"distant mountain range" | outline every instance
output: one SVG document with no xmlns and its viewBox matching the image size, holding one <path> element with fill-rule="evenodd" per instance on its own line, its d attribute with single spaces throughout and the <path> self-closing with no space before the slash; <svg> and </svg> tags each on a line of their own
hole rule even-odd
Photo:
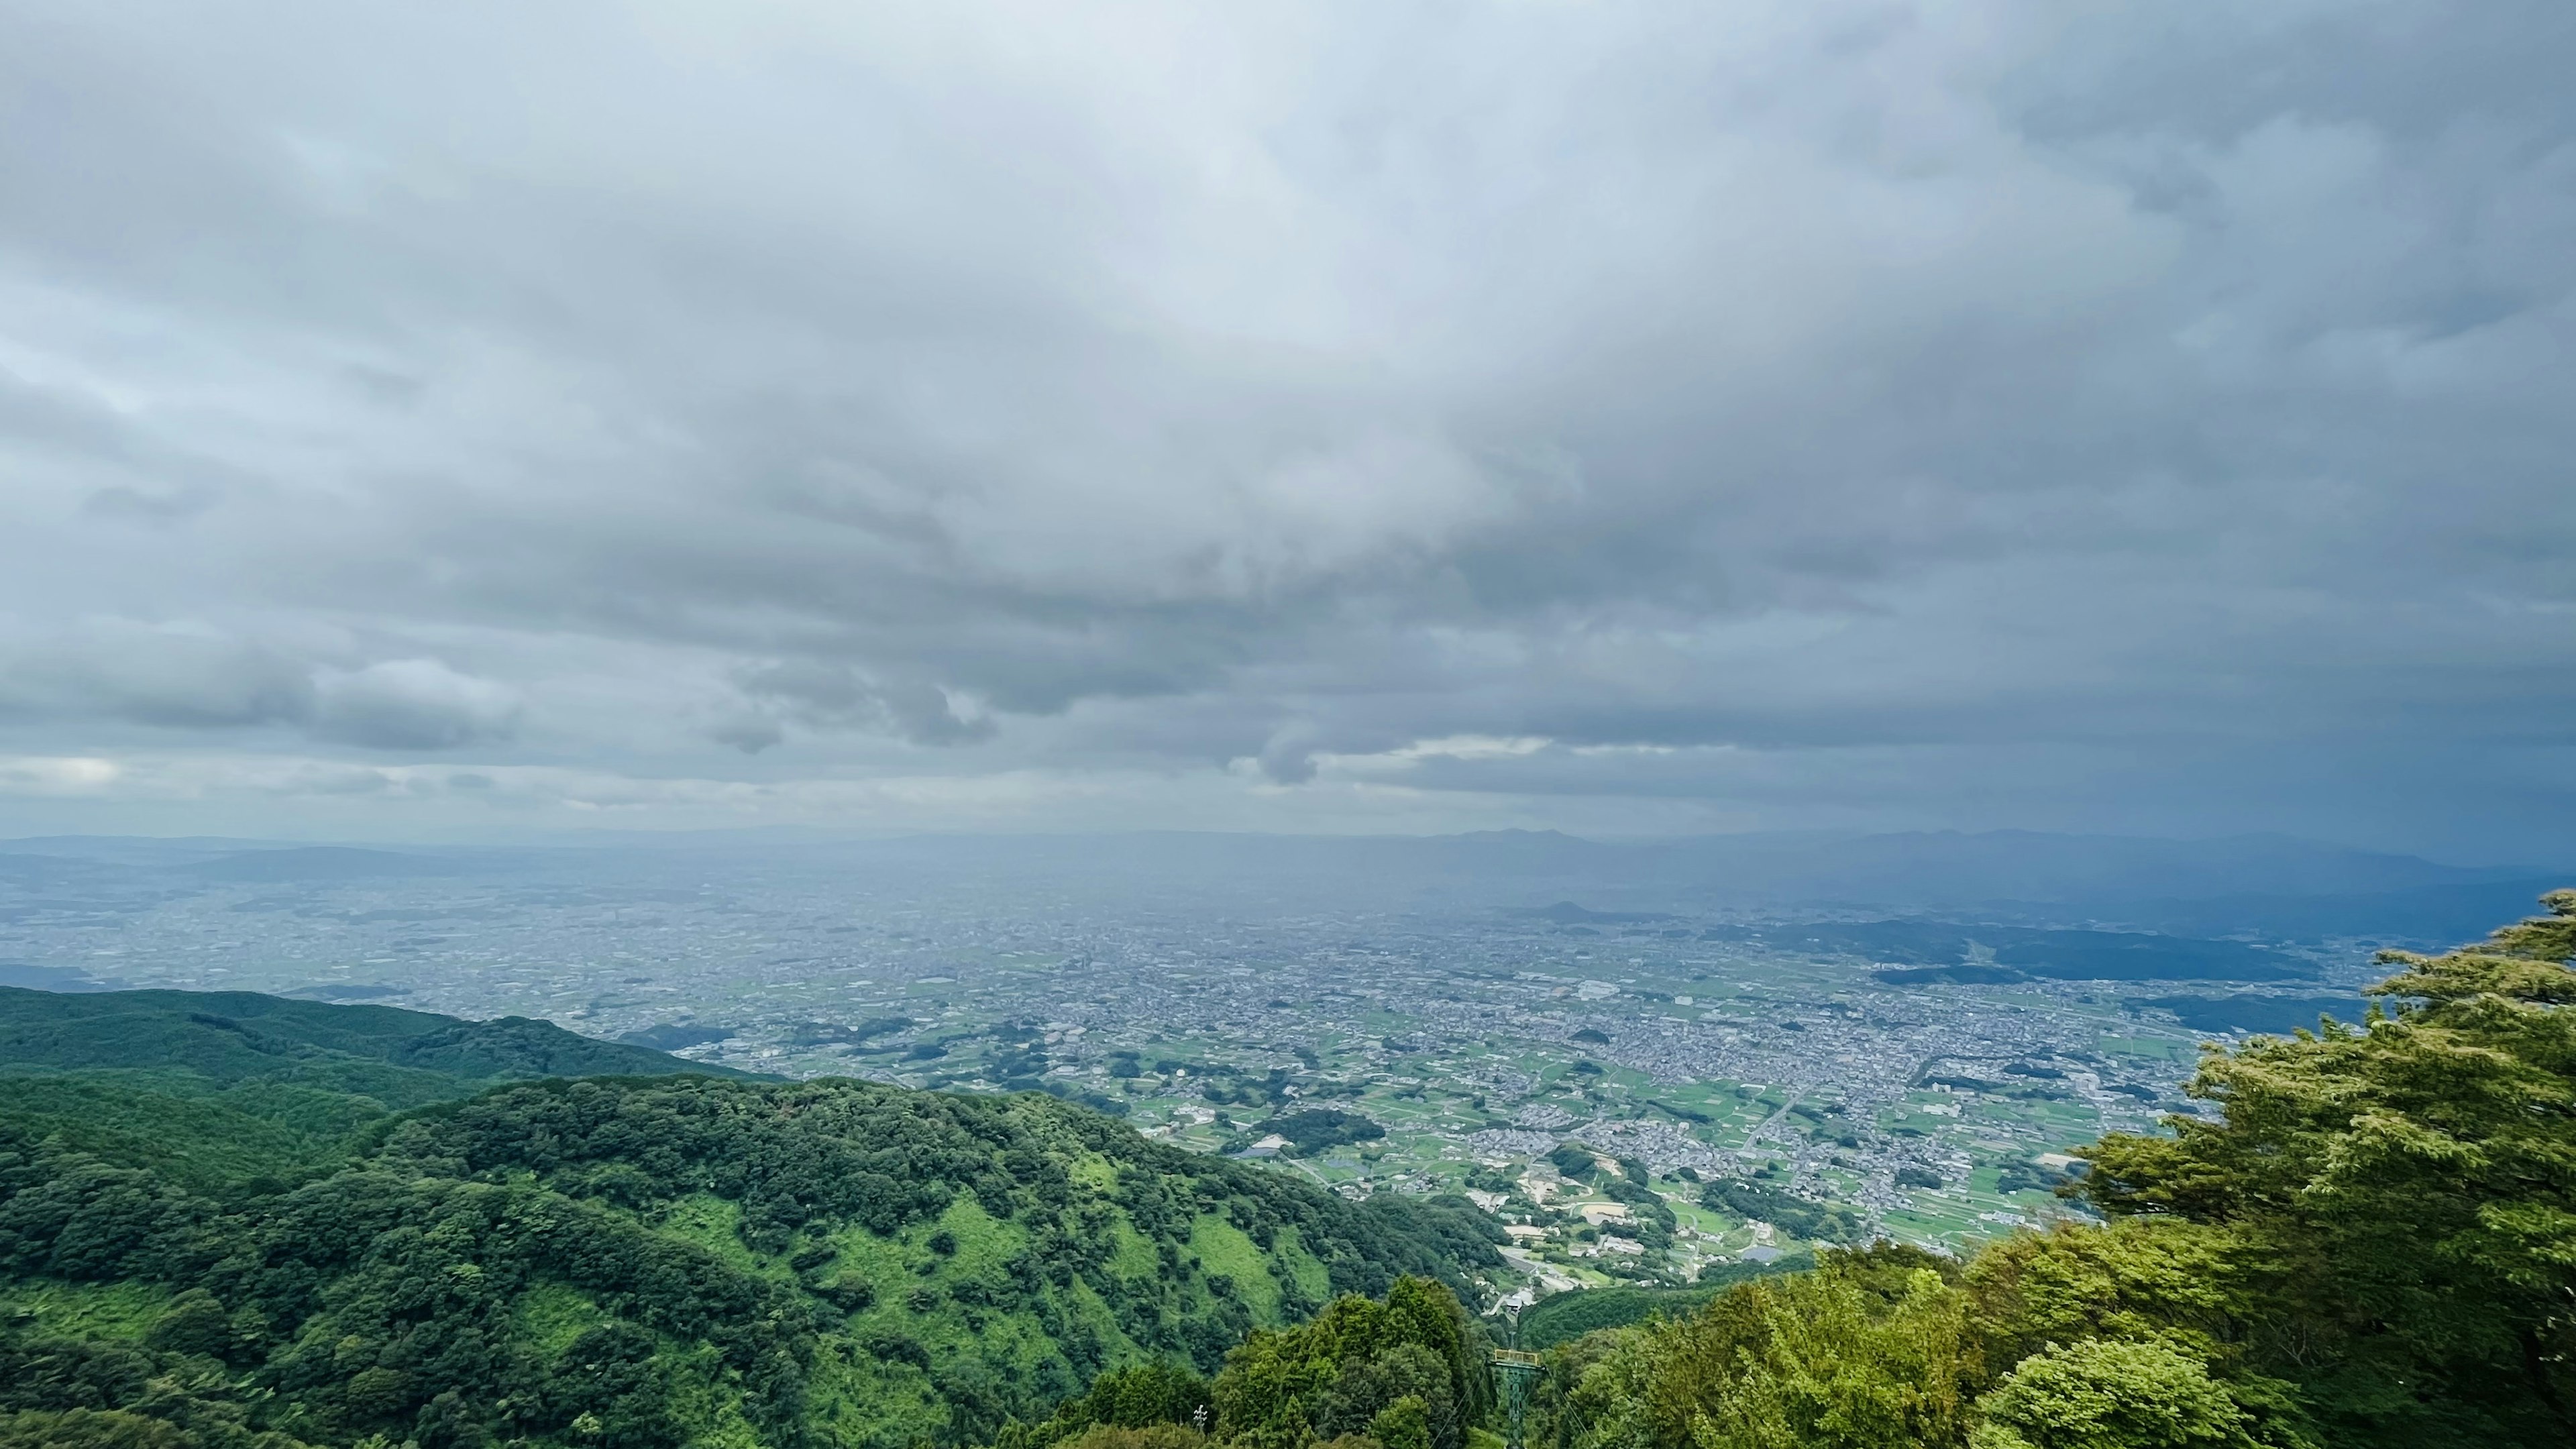
<svg viewBox="0 0 2576 1449">
<path fill-rule="evenodd" d="M 1508 831 L 1433 837 L 1335 837 L 1155 832 L 1088 836 L 932 836 L 819 843 L 705 835 L 591 848 L 458 848 L 280 845 L 234 840 L 59 837 L 0 842 L 0 885 L 49 886 L 124 881 L 139 889 L 187 890 L 239 884 L 318 885 L 357 880 L 665 870 L 686 862 L 858 871 L 888 883 L 1040 885 L 1100 900 L 1183 898 L 1238 908 L 1330 902 L 1384 908 L 1574 909 L 1611 920 L 1654 912 L 1960 912 L 2029 925 L 2113 925 L 2200 936 L 2357 937 L 2436 944 L 2473 938 L 2494 921 L 2522 915 L 2541 891 L 2576 878 L 2576 871 L 2458 866 L 2265 834 L 2196 841 L 2010 831 L 1842 835 L 1770 833 L 1604 843 L 1551 832 Z"/>
</svg>

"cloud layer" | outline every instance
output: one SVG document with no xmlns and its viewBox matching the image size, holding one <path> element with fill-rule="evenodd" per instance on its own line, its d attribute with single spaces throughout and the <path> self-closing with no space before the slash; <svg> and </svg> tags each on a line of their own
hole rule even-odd
<svg viewBox="0 0 2576 1449">
<path fill-rule="evenodd" d="M 683 795 L 756 817 L 921 827 L 869 783 L 922 780 L 987 801 L 966 823 L 1706 829 L 1756 824 L 2027 825 L 2193 832 L 2265 827 L 2500 857 L 2565 843 L 2576 657 L 2576 35 L 2563 5 L 1855 3 L 1389 6 L 268 5 L 253 17 L 96 2 L 14 7 L 0 31 L 0 560 L 0 748 L 117 768 L 25 777 L 129 801 L 183 760 L 205 813 L 230 830 L 306 771 L 472 768 L 527 789 L 392 792 L 372 829 L 504 797 L 543 813 L 545 780 L 624 780 L 639 820 Z"/>
</svg>

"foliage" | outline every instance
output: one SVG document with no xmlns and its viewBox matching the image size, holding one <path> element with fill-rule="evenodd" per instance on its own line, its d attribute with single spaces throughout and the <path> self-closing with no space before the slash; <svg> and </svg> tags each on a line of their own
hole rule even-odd
<svg viewBox="0 0 2576 1449">
<path fill-rule="evenodd" d="M 2112 1136 L 2085 1154 L 2094 1166 L 2081 1191 L 2107 1212 L 2130 1218 L 2176 1218 L 2222 1231 L 2224 1268 L 2236 1281 L 2246 1362 L 2301 1387 L 2337 1444 L 2527 1442 L 2576 1437 L 2576 1019 L 2565 1006 L 2576 999 L 2576 891 L 2548 896 L 2550 916 L 2499 931 L 2485 944 L 2438 957 L 2391 954 L 2405 970 L 2373 990 L 2398 1004 L 2363 1021 L 2209 1055 L 2189 1091 L 2223 1106 L 2223 1119 L 2174 1118 L 2171 1138 Z"/>
<path fill-rule="evenodd" d="M 1315 1440 L 1362 1434 L 1392 1449 L 1466 1449 L 1466 1429 L 1482 1420 L 1492 1405 L 1483 1335 L 1446 1287 L 1425 1278 L 1406 1277 L 1393 1284 L 1382 1301 L 1347 1295 L 1328 1305 L 1309 1323 L 1285 1330 L 1255 1332 L 1229 1354 L 1214 1386 L 1219 1436 L 1255 1449 L 1301 1449 Z"/>
<path fill-rule="evenodd" d="M 1818 1265 L 1815 1252 L 1803 1250 L 1784 1254 L 1770 1261 L 1742 1260 L 1706 1264 L 1700 1269 L 1695 1281 L 1701 1289 L 1722 1289 L 1751 1279 L 1780 1273 L 1810 1271 Z"/>
<path fill-rule="evenodd" d="M 2257 1443 L 2244 1431 L 2247 1416 L 2199 1359 L 2163 1343 L 2086 1340 L 2067 1348 L 2052 1344 L 2027 1359 L 1978 1404 L 1982 1421 L 1970 1437 L 1973 1449 L 2250 1449 Z"/>
<path fill-rule="evenodd" d="M 1645 1184 L 1642 1163 L 1632 1172 L 1625 1170 L 1618 1176 L 1605 1176 L 1599 1187 L 1606 1196 L 1630 1207 L 1630 1221 L 1624 1224 L 1606 1223 L 1603 1230 L 1636 1237 L 1650 1249 L 1661 1250 L 1669 1247 L 1678 1225 L 1676 1215 L 1662 1197 Z"/>
<path fill-rule="evenodd" d="M 390 1007 L 337 1005 L 237 992 L 122 991 L 72 995 L 0 987 L 0 1087 L 9 1097 L 8 1120 L 23 1130 L 121 1165 L 147 1167 L 200 1192 L 270 1191 L 349 1162 L 366 1129 L 395 1110 L 467 1097 L 499 1083 L 555 1075 L 744 1075 L 635 1046 L 591 1040 L 547 1023 L 516 1018 L 477 1022 Z"/>
<path fill-rule="evenodd" d="M 154 990 L 64 994 L 0 987 L 0 1060 L 11 1072 L 152 1069 L 164 1081 L 194 1079 L 209 1091 L 251 1082 L 292 1082 L 333 1092 L 368 1096 L 396 1109 L 464 1096 L 497 1082 L 555 1076 L 686 1073 L 738 1077 L 744 1074 L 680 1060 L 647 1048 L 583 1037 L 546 1022 L 514 1017 L 477 1022 L 390 1007 L 325 1004 L 244 992 L 206 993 Z"/>
<path fill-rule="evenodd" d="M 1670 1316 L 1693 1311 L 1714 1295 L 1714 1290 L 1666 1289 L 1614 1286 L 1595 1289 L 1571 1289 L 1542 1297 L 1518 1315 L 1518 1346 L 1530 1350 L 1545 1350 L 1595 1331 L 1638 1323 L 1658 1313 Z"/>
<path fill-rule="evenodd" d="M 1792 1236 L 1806 1240 L 1844 1244 L 1858 1243 L 1868 1235 L 1865 1222 L 1847 1207 L 1804 1199 L 1776 1186 L 1740 1178 L 1718 1178 L 1703 1185 L 1701 1206 L 1749 1220 L 1765 1221 Z"/>
<path fill-rule="evenodd" d="M 1384 1127 L 1364 1115 L 1326 1108 L 1310 1108 L 1270 1118 L 1245 1130 L 1243 1137 L 1254 1142 L 1274 1134 L 1287 1138 L 1290 1155 L 1309 1156 L 1335 1146 L 1355 1144 L 1385 1137 Z"/>
<path fill-rule="evenodd" d="M 1214 1403 L 1208 1383 L 1190 1371 L 1162 1362 L 1149 1362 L 1112 1370 L 1096 1378 L 1084 1393 L 1059 1405 L 1050 1417 L 1035 1424 L 1015 1423 L 1006 1426 L 995 1442 L 995 1449 L 1037 1449 L 1070 1441 L 1090 1449 L 1145 1449 L 1118 1438 L 1114 1431 L 1135 1431 L 1161 1426 L 1185 1426 L 1197 1436 L 1213 1421 Z"/>
<path fill-rule="evenodd" d="M 185 1449 L 278 1449 L 368 1441 L 430 1449 L 520 1441 L 647 1449 L 699 1442 L 884 1445 L 978 1442 L 1093 1383 L 1080 1429 L 1141 1429 L 1209 1396 L 1185 1364 L 1212 1371 L 1250 1329 L 1306 1318 L 1333 1292 L 1387 1292 L 1409 1272 L 1457 1279 L 1496 1260 L 1480 1220 L 1441 1203 L 1349 1203 L 1284 1176 L 1147 1142 L 1116 1122 L 1043 1095 L 963 1098 L 846 1081 L 790 1084 L 672 1076 L 530 1083 L 380 1121 L 297 1181 L 223 1176 L 231 1159 L 191 1158 L 186 1173 L 106 1159 L 65 1138 L 65 1117 L 0 1103 L 0 1285 L 61 1295 L 153 1288 L 149 1320 L 113 1340 L 59 1317 L 0 1324 L 0 1409 L 20 1434 Z M 213 1120 L 189 1113 L 225 1096 L 139 1091 L 93 1073 L 78 1088 L 116 1113 L 122 1141 L 179 1135 Z"/>
<path fill-rule="evenodd" d="M 1604 1334 L 1558 1353 L 1534 1405 L 1533 1442 L 1555 1449 L 1661 1446 L 1736 1449 L 1740 1446 L 1934 1446 L 1963 1444 L 1978 1364 L 1967 1332 L 1964 1302 L 1929 1255 L 1884 1248 L 1865 1254 L 1829 1253 L 1815 1272 L 1758 1279 L 1730 1289 L 1692 1316 Z"/>
<path fill-rule="evenodd" d="M 1698 1309 L 1727 1287 L 1756 1278 L 1810 1270 L 1816 1266 L 1815 1256 L 1803 1252 L 1785 1255 L 1768 1263 L 1750 1261 L 1709 1265 L 1701 1270 L 1696 1288 L 1660 1288 L 1618 1285 L 1601 1288 L 1569 1290 L 1544 1296 L 1518 1315 L 1518 1347 L 1530 1350 L 1545 1350 L 1600 1330 L 1634 1325 L 1654 1316 L 1681 1317 Z"/>
<path fill-rule="evenodd" d="M 1179 1423 L 1154 1423 L 1138 1426 L 1104 1424 L 1093 1427 L 1066 1442 L 1066 1449 L 1203 1449 L 1209 1442 L 1205 1434 L 1188 1425 Z"/>
<path fill-rule="evenodd" d="M 2052 1193 L 2072 1180 L 2072 1174 L 2053 1169 L 2033 1161 L 2006 1162 L 1999 1170 L 1995 1190 L 2004 1194 L 2032 1190 Z"/>
</svg>

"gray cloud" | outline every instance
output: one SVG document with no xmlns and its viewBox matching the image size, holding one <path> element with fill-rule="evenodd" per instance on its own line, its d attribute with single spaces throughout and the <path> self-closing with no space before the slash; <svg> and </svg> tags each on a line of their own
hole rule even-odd
<svg viewBox="0 0 2576 1449">
<path fill-rule="evenodd" d="M 0 601 L 33 642 L 0 679 L 0 722 L 33 751 L 81 716 L 393 753 L 469 746 L 641 777 L 1188 774 L 1239 821 L 1452 735 L 1554 741 L 1523 753 L 1406 756 L 1369 787 L 1538 812 L 1662 801 L 1720 820 L 2307 828 L 2401 845 L 2507 850 L 2552 844 L 2576 670 L 2576 106 L 2564 93 L 2576 43 L 2551 3 L 2264 6 L 2175 23 L 2154 5 L 1832 3 L 1760 8 L 1342 6 L 1277 15 L 968 5 L 927 12 L 286 5 L 218 23 L 173 9 L 38 5 L 0 20 L 0 75 L 28 121 L 0 132 Z M 330 649 L 189 642 L 163 622 L 254 613 L 339 639 Z M 152 620 L 144 640 L 91 651 L 79 619 Z"/>
<path fill-rule="evenodd" d="M 991 738 L 996 729 L 989 716 L 961 714 L 947 694 L 928 682 L 872 679 L 850 667 L 793 662 L 767 664 L 743 670 L 737 678 L 746 696 L 801 723 L 825 728 L 872 729 L 895 734 L 918 745 L 959 745 Z M 780 731 L 762 715 L 722 725 L 716 738 L 752 752 L 778 740 Z"/>
<path fill-rule="evenodd" d="M 0 715 L 43 718 L 99 718 L 178 730 L 235 729 L 296 721 L 310 714 L 314 696 L 309 676 L 295 661 L 261 645 L 198 629 L 150 627 L 117 620 L 83 620 L 32 638 L 23 633 L 0 649 Z"/>
<path fill-rule="evenodd" d="M 323 738 L 381 750 L 439 750 L 509 738 L 516 730 L 523 707 L 514 690 L 459 673 L 433 659 L 407 659 L 375 663 L 354 671 L 325 675 L 318 689 L 313 724 Z"/>
<path fill-rule="evenodd" d="M 117 619 L 87 619 L 39 634 L 0 639 L 0 720 L 74 726 L 125 725 L 170 732 L 249 731 L 272 727 L 372 749 L 435 750 L 508 739 L 524 709 L 516 691 L 425 658 L 382 661 L 347 670 L 298 658 L 285 649 L 200 626 L 155 627 Z"/>
</svg>

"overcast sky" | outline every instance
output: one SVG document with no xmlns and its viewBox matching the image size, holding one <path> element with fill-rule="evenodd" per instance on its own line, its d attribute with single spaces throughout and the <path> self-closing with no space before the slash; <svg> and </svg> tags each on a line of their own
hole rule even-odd
<svg viewBox="0 0 2576 1449">
<path fill-rule="evenodd" d="M 1043 4 L 18 1 L 0 9 L 0 835 L 69 830 L 398 839 L 615 828 L 1460 830 L 1530 825 L 1614 836 L 1766 828 L 2026 827 L 2191 835 L 2267 829 L 2486 862 L 2576 855 L 2576 7 L 2549 0 Z"/>
</svg>

